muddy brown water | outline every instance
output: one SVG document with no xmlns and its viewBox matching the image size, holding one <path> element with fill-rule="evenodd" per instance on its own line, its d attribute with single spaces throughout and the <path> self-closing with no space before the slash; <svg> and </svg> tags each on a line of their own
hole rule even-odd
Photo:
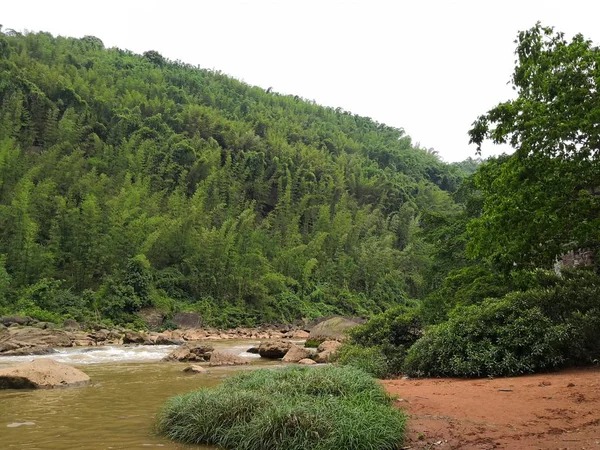
<svg viewBox="0 0 600 450">
<path fill-rule="evenodd" d="M 100 349 L 96 352 L 66 351 L 58 355 L 53 355 L 54 359 L 68 361 L 88 374 L 92 380 L 91 386 L 48 390 L 0 390 L 0 449 L 57 450 L 151 449 L 180 450 L 186 449 L 207 450 L 215 447 L 182 445 L 157 436 L 153 428 L 157 412 L 167 398 L 203 387 L 215 386 L 224 379 L 242 370 L 249 370 L 278 364 L 254 358 L 244 352 L 253 342 L 226 341 L 219 343 L 210 342 L 217 348 L 247 357 L 252 362 L 247 366 L 211 368 L 208 374 L 187 374 L 182 371 L 187 364 L 159 362 L 160 358 L 171 349 L 164 347 L 158 349 L 113 347 L 108 350 Z M 13 365 L 23 360 L 15 358 L 0 358 L 0 366 Z M 112 352 L 110 358 L 105 358 L 107 351 Z"/>
</svg>

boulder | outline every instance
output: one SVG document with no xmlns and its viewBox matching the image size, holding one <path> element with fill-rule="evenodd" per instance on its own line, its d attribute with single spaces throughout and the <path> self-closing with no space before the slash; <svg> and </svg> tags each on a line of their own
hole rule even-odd
<svg viewBox="0 0 600 450">
<path fill-rule="evenodd" d="M 41 359 L 9 368 L 0 370 L 0 389 L 24 389 L 51 388 L 82 385 L 90 383 L 90 377 L 83 372 L 71 366 L 48 359 Z"/>
<path fill-rule="evenodd" d="M 198 328 L 200 325 L 201 318 L 199 314 L 192 312 L 182 312 L 175 314 L 171 321 L 179 328 Z"/>
<path fill-rule="evenodd" d="M 170 354 L 163 358 L 163 361 L 167 361 L 171 362 L 180 361 L 184 362 L 187 361 L 196 362 L 209 360 L 214 349 L 212 346 L 201 342 L 187 342 L 170 353 Z"/>
<path fill-rule="evenodd" d="M 198 374 L 201 373 L 208 373 L 209 371 L 203 367 L 198 365 L 190 365 L 183 370 L 183 372 L 190 373 Z"/>
<path fill-rule="evenodd" d="M 92 346 L 96 345 L 96 344 L 92 336 L 84 332 L 80 331 L 78 332 L 74 332 L 70 333 L 71 342 L 73 347 L 79 347 Z"/>
<path fill-rule="evenodd" d="M 20 328 L 10 327 L 7 333 L 0 334 L 0 352 L 27 347 L 67 347 L 71 346 L 71 339 L 68 333 L 62 330 L 50 329 L 41 329 L 32 327 Z"/>
<path fill-rule="evenodd" d="M 142 308 L 137 314 L 144 322 L 149 330 L 158 330 L 163 324 L 166 316 L 164 312 L 157 308 Z"/>
<path fill-rule="evenodd" d="M 144 333 L 129 330 L 125 332 L 123 338 L 123 344 L 132 344 L 151 345 L 152 341 L 150 340 L 149 336 Z"/>
<path fill-rule="evenodd" d="M 219 366 L 244 365 L 248 364 L 249 362 L 248 360 L 242 357 L 228 353 L 220 351 L 213 351 L 210 358 L 209 365 L 210 367 Z"/>
<path fill-rule="evenodd" d="M 163 333 L 159 333 L 154 341 L 156 345 L 180 345 L 184 344 L 184 340 L 179 338 L 174 337 L 170 334 Z"/>
<path fill-rule="evenodd" d="M 315 361 L 319 363 L 324 363 L 329 362 L 331 358 L 337 351 L 342 344 L 337 341 L 332 340 L 330 341 L 325 341 L 319 345 L 317 349 L 317 353 L 315 357 Z"/>
<path fill-rule="evenodd" d="M 259 346 L 258 352 L 261 357 L 276 359 L 284 356 L 293 344 L 291 342 L 281 341 L 272 341 L 268 342 L 262 342 Z"/>
<path fill-rule="evenodd" d="M 0 324 L 10 327 L 11 325 L 15 325 L 24 326 L 28 325 L 34 321 L 31 317 L 27 316 L 4 316 L 0 318 Z"/>
<path fill-rule="evenodd" d="M 67 331 L 79 331 L 81 328 L 78 322 L 74 320 L 70 319 L 67 319 L 63 324 L 63 328 Z"/>
<path fill-rule="evenodd" d="M 199 340 L 206 339 L 208 335 L 206 331 L 201 329 L 190 329 L 179 333 L 181 333 L 181 338 L 186 341 L 195 341 Z M 175 332 L 173 332 L 173 335 L 176 335 L 178 330 L 175 330 Z"/>
<path fill-rule="evenodd" d="M 333 340 L 342 341 L 347 339 L 347 331 L 359 325 L 358 322 L 342 317 L 334 317 L 318 324 L 311 330 L 308 339 L 319 341 Z"/>
<path fill-rule="evenodd" d="M 292 344 L 288 351 L 286 353 L 282 360 L 284 362 L 294 363 L 307 358 L 311 352 L 303 347 L 299 347 L 298 345 Z"/>
<path fill-rule="evenodd" d="M 50 347 L 22 347 L 2 352 L 2 356 L 18 356 L 39 355 L 45 355 L 57 353 L 57 351 Z"/>
<path fill-rule="evenodd" d="M 253 346 L 246 350 L 247 353 L 254 354 L 259 354 L 259 347 L 255 346 Z"/>
<path fill-rule="evenodd" d="M 306 358 L 299 361 L 298 360 L 298 364 L 305 365 L 312 365 L 317 364 L 315 361 L 309 358 Z"/>
<path fill-rule="evenodd" d="M 309 338 L 310 334 L 310 333 L 304 330 L 295 330 L 297 331 L 289 332 L 293 334 L 292 335 L 291 337 L 295 339 L 300 339 L 305 340 Z"/>
<path fill-rule="evenodd" d="M 106 329 L 101 329 L 96 331 L 95 331 L 89 335 L 92 340 L 97 344 L 113 345 L 117 345 L 122 343 L 122 336 L 119 332 L 115 331 L 110 331 Z"/>
</svg>

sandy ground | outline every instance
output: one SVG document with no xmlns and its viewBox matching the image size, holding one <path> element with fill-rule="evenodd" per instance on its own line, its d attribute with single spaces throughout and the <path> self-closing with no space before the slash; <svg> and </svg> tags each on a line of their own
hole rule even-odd
<svg viewBox="0 0 600 450">
<path fill-rule="evenodd" d="M 600 367 L 582 369 L 575 369 L 556 373 L 509 378 L 467 380 L 461 379 L 412 379 L 390 380 L 384 382 L 386 389 L 399 397 L 397 404 L 409 414 L 409 430 L 404 449 L 539 449 L 600 450 Z"/>
</svg>

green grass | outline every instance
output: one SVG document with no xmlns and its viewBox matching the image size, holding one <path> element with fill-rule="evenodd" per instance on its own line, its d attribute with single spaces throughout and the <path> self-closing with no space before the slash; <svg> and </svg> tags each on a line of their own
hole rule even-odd
<svg viewBox="0 0 600 450">
<path fill-rule="evenodd" d="M 216 445 L 225 449 L 248 450 L 302 450 L 306 449 L 325 450 L 396 450 L 403 440 L 405 417 L 399 409 L 395 408 L 381 386 L 363 371 L 351 367 L 291 368 L 245 372 L 226 380 L 217 389 L 205 389 L 169 399 L 158 416 L 158 431 L 172 439 L 187 443 Z"/>
<path fill-rule="evenodd" d="M 304 347 L 307 348 L 316 348 L 323 342 L 325 342 L 321 339 L 309 339 L 305 341 Z"/>
</svg>

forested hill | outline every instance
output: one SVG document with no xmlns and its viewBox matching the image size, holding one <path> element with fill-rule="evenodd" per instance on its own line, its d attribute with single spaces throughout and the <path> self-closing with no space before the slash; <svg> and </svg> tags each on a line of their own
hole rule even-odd
<svg viewBox="0 0 600 450">
<path fill-rule="evenodd" d="M 368 316 L 407 298 L 420 296 L 427 291 L 432 249 L 421 239 L 419 220 L 422 214 L 458 210 L 450 195 L 473 163 L 446 165 L 432 153 L 414 146 L 403 131 L 339 109 L 327 108 L 294 96 L 285 96 L 248 85 L 223 74 L 168 60 L 152 50 L 140 55 L 114 48 L 106 49 L 99 38 L 56 38 L 47 33 L 23 34 L 5 30 L 0 39 L 0 313 L 24 313 L 48 320 L 112 320 L 115 324 L 135 321 L 135 311 L 154 305 L 169 314 L 178 309 L 198 310 L 208 324 L 231 325 L 283 321 L 334 313 Z"/>
</svg>

